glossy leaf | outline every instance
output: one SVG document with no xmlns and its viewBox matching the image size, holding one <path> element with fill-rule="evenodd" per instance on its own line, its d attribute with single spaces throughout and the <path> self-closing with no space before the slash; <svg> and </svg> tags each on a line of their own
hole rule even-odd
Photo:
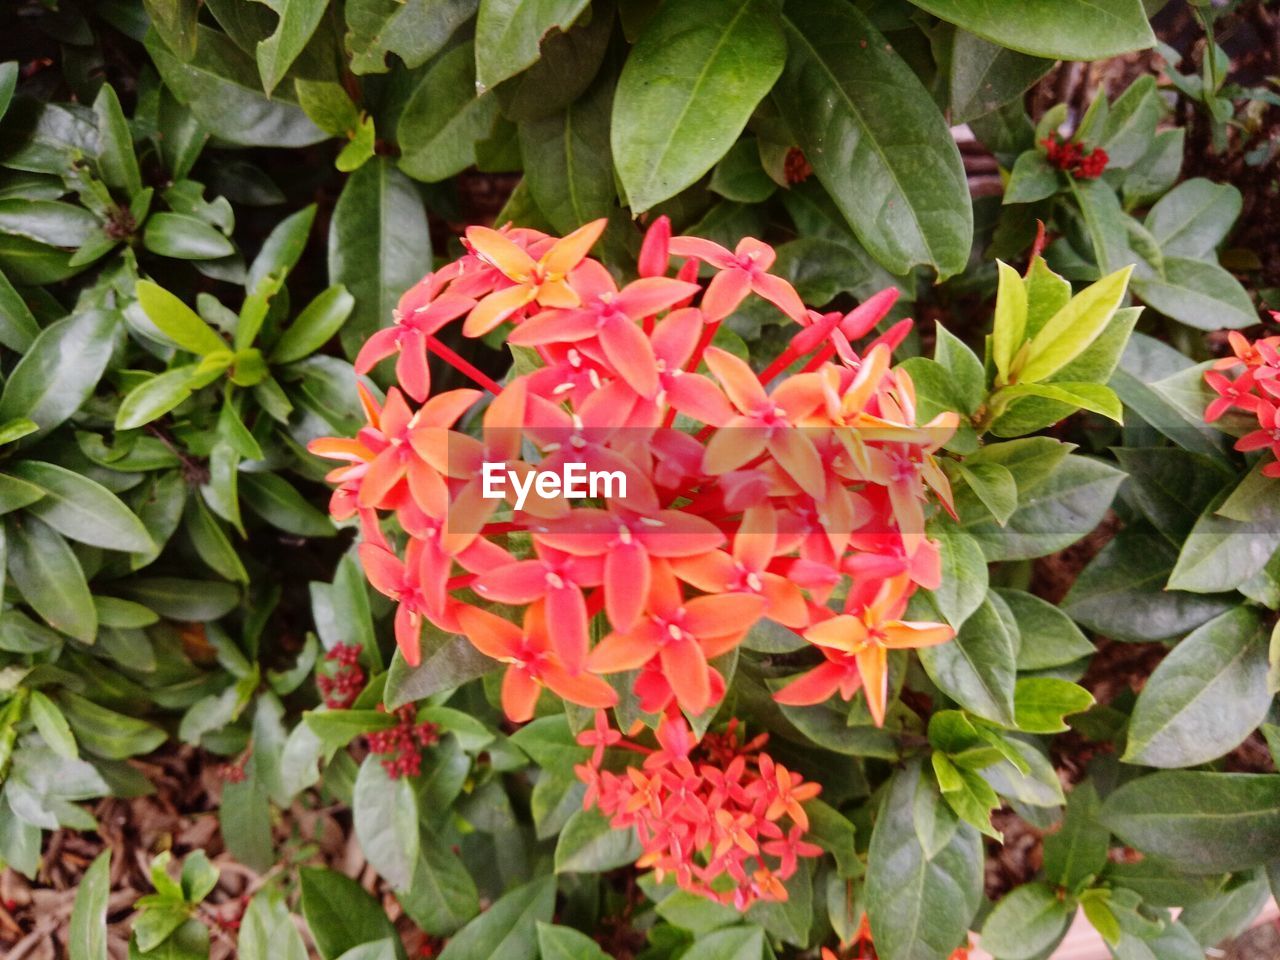
<svg viewBox="0 0 1280 960">
<path fill-rule="evenodd" d="M 267 361 L 274 364 L 285 364 L 301 359 L 317 351 L 340 330 L 355 308 L 355 299 L 341 283 L 333 285 L 316 296 L 290 324 L 272 348 Z"/>
<path fill-rule="evenodd" d="M 1180 257 L 1169 256 L 1164 259 L 1164 276 L 1134 277 L 1133 291 L 1155 310 L 1190 326 L 1204 330 L 1245 328 L 1257 323 L 1257 315 L 1249 295 L 1234 277 L 1216 263 Z"/>
<path fill-rule="evenodd" d="M 666 4 L 646 24 L 621 73 L 613 105 L 611 143 L 616 169 L 633 212 L 640 213 L 691 185 L 716 163 L 742 131 L 753 110 L 777 80 L 786 57 L 786 46 L 771 5 L 763 0 L 705 0 L 696 4 Z"/>
<path fill-rule="evenodd" d="M 1126 783 L 1108 797 L 1101 811 L 1101 820 L 1126 843 L 1187 873 L 1204 874 L 1249 869 L 1272 860 L 1280 840 L 1280 776 L 1269 774 L 1221 773 L 1194 771 L 1161 771 Z"/>
<path fill-rule="evenodd" d="M 1182 183 L 1162 197 L 1151 209 L 1144 222 L 1166 256 L 1200 260 L 1211 259 L 1216 249 L 1225 239 L 1241 211 L 1243 200 L 1240 190 L 1229 184 L 1217 183 L 1201 178 L 1193 178 Z"/>
<path fill-rule="evenodd" d="M 431 269 L 431 250 L 426 216 L 412 183 L 385 158 L 375 158 L 350 175 L 334 210 L 328 241 L 329 282 L 344 285 L 355 300 L 355 309 L 340 331 L 343 348 L 352 357 L 366 338 L 375 330 L 391 321 L 392 312 L 401 294 Z"/>
<path fill-rule="evenodd" d="M 391 779 L 383 767 L 379 756 L 370 753 L 361 765 L 353 793 L 352 815 L 361 848 L 370 864 L 395 888 L 408 888 L 413 880 L 415 864 L 419 856 L 418 833 L 418 808 L 412 783 L 405 777 Z"/>
<path fill-rule="evenodd" d="M 440 955 L 440 960 L 534 960 L 537 954 L 536 925 L 537 921 L 550 922 L 553 911 L 556 885 L 554 877 L 542 876 L 507 892 L 486 911 L 471 921 L 451 939 Z"/>
<path fill-rule="evenodd" d="M 1067 60 L 1093 60 L 1150 47 L 1155 43 L 1141 0 L 1032 0 L 974 5 L 963 0 L 911 0 L 919 7 L 997 44 L 1037 56 Z"/>
<path fill-rule="evenodd" d="M 43 433 L 60 424 L 75 412 L 94 391 L 114 348 L 119 315 L 111 311 L 87 310 L 55 322 L 43 330 L 12 371 L 0 397 L 0 422 L 20 417 L 34 421 Z"/>
<path fill-rule="evenodd" d="M 75 555 L 60 534 L 35 517 L 25 517 L 18 521 L 10 520 L 6 530 L 8 575 L 27 604 L 51 626 L 87 644 L 93 643 L 97 629 L 97 617 L 84 573 Z"/>
<path fill-rule="evenodd" d="M 616 830 L 607 818 L 596 809 L 576 812 L 561 831 L 555 850 L 555 872 L 588 873 L 602 873 L 634 862 L 643 853 L 639 841 L 632 829 Z"/>
<path fill-rule="evenodd" d="M 487 89 L 525 69 L 538 60 L 541 41 L 553 29 L 567 30 L 573 22 L 589 5 L 590 0 L 480 0 L 476 24 L 475 46 L 476 78 L 480 89 Z"/>
<path fill-rule="evenodd" d="M 943 279 L 960 271 L 967 261 L 972 234 L 972 212 L 960 155 L 933 100 L 918 78 L 856 7 L 831 0 L 805 0 L 787 5 L 785 18 L 789 57 L 776 96 L 809 162 L 863 246 L 892 274 L 906 274 L 916 264 L 932 266 Z"/>
<path fill-rule="evenodd" d="M 122 501 L 104 487 L 87 477 L 56 465 L 28 459 L 10 467 L 16 476 L 41 488 L 45 495 L 28 510 L 68 538 L 108 549 L 129 552 L 140 552 L 152 549 L 154 545 L 144 526 Z"/>
<path fill-rule="evenodd" d="M 332 869 L 303 867 L 300 872 L 302 896 L 301 906 L 313 939 L 323 960 L 334 960 L 348 950 L 360 944 L 395 936 L 395 930 L 379 903 L 355 881 Z"/>
<path fill-rule="evenodd" d="M 1007 726 L 1014 726 L 1014 691 L 1016 658 L 1018 638 L 1010 630 L 997 606 L 1000 600 L 989 595 L 966 621 L 952 641 L 919 651 L 921 662 L 933 681 L 954 700 L 978 715 Z"/>
<path fill-rule="evenodd" d="M 1241 606 L 1203 625 L 1181 641 L 1148 678 L 1133 709 L 1123 761 L 1158 767 L 1187 767 L 1213 760 L 1238 746 L 1263 720 L 1273 699 L 1267 687 L 1267 656 L 1262 623 L 1255 611 Z"/>
</svg>

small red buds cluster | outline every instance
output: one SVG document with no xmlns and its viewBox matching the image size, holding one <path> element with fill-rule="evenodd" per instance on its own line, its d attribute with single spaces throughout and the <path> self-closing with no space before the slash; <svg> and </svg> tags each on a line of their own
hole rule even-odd
<svg viewBox="0 0 1280 960">
<path fill-rule="evenodd" d="M 357 644 L 338 643 L 325 654 L 324 661 L 336 665 L 330 673 L 317 673 L 317 686 L 326 706 L 332 709 L 349 709 L 364 688 L 366 677 L 358 662 L 362 648 Z"/>
<path fill-rule="evenodd" d="M 393 715 L 398 721 L 396 725 L 385 730 L 370 732 L 364 736 L 371 752 L 380 756 L 382 765 L 391 779 L 416 776 L 421 773 L 422 759 L 422 750 L 437 743 L 439 739 L 439 728 L 430 722 L 417 723 L 415 706 L 409 704 L 395 710 Z M 386 713 L 385 708 L 379 704 L 379 710 Z"/>
<path fill-rule="evenodd" d="M 1107 152 L 1100 147 L 1086 150 L 1083 144 L 1077 141 L 1064 139 L 1056 133 L 1042 141 L 1048 163 L 1080 180 L 1097 179 L 1103 173 L 1109 160 Z"/>
</svg>

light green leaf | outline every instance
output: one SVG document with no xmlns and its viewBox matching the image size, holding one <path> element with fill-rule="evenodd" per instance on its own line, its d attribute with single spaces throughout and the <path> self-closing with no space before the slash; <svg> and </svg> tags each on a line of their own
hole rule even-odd
<svg viewBox="0 0 1280 960">
<path fill-rule="evenodd" d="M 1093 60 L 1153 46 L 1155 41 L 1141 0 L 1029 0 L 1019 3 L 974 4 L 961 0 L 911 0 L 920 8 L 999 45 L 1033 55 L 1064 60 Z"/>
<path fill-rule="evenodd" d="M 1051 317 L 1031 341 L 1027 362 L 1017 374 L 1020 382 L 1036 382 L 1046 379 L 1082 353 L 1103 331 L 1122 302 L 1133 267 L 1126 267 L 1100 279 L 1072 298 L 1070 302 Z"/>
<path fill-rule="evenodd" d="M 278 892 L 271 889 L 265 889 L 254 896 L 244 913 L 237 941 L 237 947 L 240 960 L 306 960 L 307 954 L 305 946 L 286 905 Z"/>
<path fill-rule="evenodd" d="M 188 364 L 150 378 L 139 384 L 126 395 L 117 412 L 115 426 L 117 430 L 130 430 L 144 425 L 171 411 L 190 397 L 194 388 L 203 378 L 199 373 L 199 364 Z"/>
<path fill-rule="evenodd" d="M 268 355 L 268 362 L 272 364 L 284 364 L 299 360 L 315 352 L 337 333 L 354 310 L 355 299 L 340 282 L 328 288 L 315 297 L 285 330 Z"/>
<path fill-rule="evenodd" d="M 61 711 L 44 693 L 37 689 L 31 689 L 27 708 L 32 721 L 47 745 L 60 756 L 70 759 L 76 759 L 79 755 L 76 741 L 70 727 Z"/>
<path fill-rule="evenodd" d="M 1030 733 L 1045 734 L 1066 732 L 1069 728 L 1063 717 L 1086 711 L 1095 701 L 1087 690 L 1071 682 L 1053 677 L 1026 677 L 1018 679 L 1015 689 L 1014 704 L 1015 724 L 1019 730 Z"/>
<path fill-rule="evenodd" d="M 163 333 L 184 350 L 202 356 L 227 349 L 227 343 L 202 319 L 176 296 L 151 281 L 139 281 L 136 285 L 136 293 L 139 303 L 149 318 Z"/>
<path fill-rule="evenodd" d="M 1026 338 L 1026 327 L 1028 306 L 1026 285 L 1014 269 L 1002 261 L 997 261 L 999 277 L 992 338 L 992 358 L 1003 381 L 1009 378 L 1015 356 L 1021 349 Z"/>
</svg>

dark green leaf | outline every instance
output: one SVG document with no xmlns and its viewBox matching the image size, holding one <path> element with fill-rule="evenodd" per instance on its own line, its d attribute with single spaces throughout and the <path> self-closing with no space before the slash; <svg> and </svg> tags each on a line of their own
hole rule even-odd
<svg viewBox="0 0 1280 960">
<path fill-rule="evenodd" d="M 346 46 L 352 55 L 351 68 L 356 74 L 382 73 L 387 71 L 386 54 L 395 53 L 412 69 L 421 66 L 444 46 L 457 29 L 476 12 L 478 0 L 348 0 L 344 7 L 347 25 Z"/>
<path fill-rule="evenodd" d="M 786 71 L 778 89 L 779 102 L 809 162 L 865 248 L 893 274 L 906 274 L 916 264 L 932 265 L 944 279 L 962 270 L 968 258 L 972 231 L 972 213 L 961 159 L 944 119 L 918 78 L 856 7 L 830 0 L 806 0 L 786 6 L 787 40 L 790 49 Z"/>
<path fill-rule="evenodd" d="M 94 102 L 93 107 L 102 143 L 102 151 L 99 156 L 99 163 L 103 179 L 109 186 L 123 191 L 131 197 L 142 190 L 141 176 L 134 150 L 132 137 L 114 89 L 108 84 L 104 84 Z"/>
<path fill-rule="evenodd" d="M 419 845 L 421 852 L 415 865 L 412 881 L 408 888 L 396 892 L 397 898 L 415 924 L 433 936 L 450 936 L 480 912 L 480 902 L 475 883 L 462 861 L 442 839 L 424 829 Z"/>
<path fill-rule="evenodd" d="M 997 605 L 1003 605 L 997 596 L 988 594 L 951 642 L 919 650 L 921 662 L 933 681 L 951 698 L 976 714 L 1006 726 L 1014 726 L 1014 689 L 1018 637 L 1011 632 Z"/>
<path fill-rule="evenodd" d="M 318 142 L 326 136 L 291 99 L 291 92 L 278 91 L 272 99 L 263 94 L 255 62 L 224 34 L 202 26 L 198 30 L 198 45 L 194 56 L 187 63 L 175 56 L 153 36 L 148 36 L 147 49 L 167 86 L 178 100 L 185 104 L 208 131 L 229 142 L 249 146 L 298 147 Z"/>
<path fill-rule="evenodd" d="M 197 40 L 197 24 L 199 12 L 199 0 L 144 0 L 144 6 L 149 19 L 163 42 L 182 60 L 190 60 L 196 54 Z"/>
<path fill-rule="evenodd" d="M 1238 746 L 1263 720 L 1273 699 L 1267 688 L 1267 654 L 1262 623 L 1256 612 L 1246 607 L 1236 608 L 1205 624 L 1180 642 L 1148 678 L 1133 709 L 1123 761 L 1158 767 L 1190 767 L 1213 760 Z"/>
<path fill-rule="evenodd" d="M 61 423 L 77 410 L 92 393 L 101 377 L 114 346 L 118 315 L 112 311 L 87 310 L 58 321 L 46 328 L 13 370 L 0 397 L 0 422 L 23 416 L 38 424 L 43 433 Z"/>
<path fill-rule="evenodd" d="M 989 113 L 1016 99 L 1053 66 L 1052 60 L 1030 57 L 982 39 L 965 30 L 957 30 L 951 52 L 950 87 L 950 121 L 955 124 L 964 123 Z"/>
<path fill-rule="evenodd" d="M 425 623 L 422 641 L 422 660 L 418 667 L 409 667 L 398 652 L 391 664 L 385 694 L 385 702 L 392 708 L 459 686 L 463 683 L 499 669 L 500 664 L 476 650 L 464 636 L 443 633 L 429 623 Z"/>
<path fill-rule="evenodd" d="M 452 48 L 439 56 L 428 68 L 400 115 L 397 132 L 402 152 L 399 168 L 414 178 L 430 182 L 443 180 L 476 163 L 476 143 L 487 136 L 492 129 L 498 106 L 496 98 L 490 93 L 478 94 L 475 77 L 475 60 L 471 43 L 466 43 Z"/>
<path fill-rule="evenodd" d="M 35 517 L 26 517 L 19 521 L 9 521 L 6 530 L 9 576 L 27 604 L 51 626 L 87 644 L 93 643 L 97 629 L 96 613 L 83 571 L 75 555 L 60 534 Z"/>
<path fill-rule="evenodd" d="M 258 43 L 256 50 L 256 59 L 264 90 L 269 97 L 313 35 L 328 5 L 326 0 L 272 0 L 268 5 L 280 16 L 275 32 Z"/>
<path fill-rule="evenodd" d="M 353 357 L 370 333 L 391 321 L 392 312 L 401 294 L 431 269 L 431 248 L 426 216 L 413 185 L 388 159 L 377 157 L 350 175 L 335 208 L 328 238 L 328 266 L 330 283 L 343 284 L 355 299 L 355 310 L 340 332 L 346 354 Z"/>
<path fill-rule="evenodd" d="M 109 549 L 127 552 L 150 551 L 155 546 L 142 523 L 114 494 L 88 477 L 56 465 L 32 460 L 14 463 L 11 470 L 20 478 L 42 489 L 46 494 L 29 508 L 30 512 L 69 538 Z"/>
<path fill-rule="evenodd" d="M 304 251 L 316 213 L 316 206 L 312 204 L 299 210 L 276 225 L 263 244 L 262 248 L 250 267 L 245 282 L 245 289 L 251 292 L 256 291 L 260 283 L 270 275 L 284 279 L 296 264 Z M 248 347 L 254 338 L 237 336 L 236 347 Z"/>
<path fill-rule="evenodd" d="M 440 955 L 440 960 L 534 960 L 537 954 L 536 921 L 550 922 L 554 908 L 556 881 L 553 876 L 543 876 L 507 892 L 486 911 L 471 921 L 451 939 Z"/>
<path fill-rule="evenodd" d="M 235 608 L 239 601 L 239 591 L 235 586 L 226 583 L 159 576 L 155 577 L 135 577 L 119 583 L 119 590 L 167 619 L 203 622 L 216 620 Z"/>
<path fill-rule="evenodd" d="M 1017 624 L 1020 640 L 1016 665 L 1020 671 L 1049 669 L 1071 663 L 1094 653 L 1094 646 L 1062 610 L 1040 598 L 1022 591 L 998 588 L 997 593 L 1009 610 Z"/>
<path fill-rule="evenodd" d="M 786 46 L 771 5 L 763 0 L 705 0 L 697 4 L 665 4 L 649 19 L 621 73 L 614 99 L 611 132 L 613 158 L 631 210 L 642 212 L 693 184 L 719 160 L 741 133 L 753 110 L 777 80 L 786 58 Z"/>
<path fill-rule="evenodd" d="M 895 772 L 877 817 L 870 843 L 865 905 L 878 951 L 888 960 L 944 960 L 963 940 L 982 900 L 982 850 L 978 832 L 966 824 L 961 824 L 949 842 L 931 858 L 925 857 L 913 823 L 913 800 L 921 774 L 918 761 Z"/>
<path fill-rule="evenodd" d="M 303 867 L 300 872 L 302 895 L 302 911 L 322 960 L 334 960 L 346 951 L 360 944 L 395 936 L 395 930 L 380 904 L 355 881 L 333 869 Z"/>
<path fill-rule="evenodd" d="M 332 537 L 336 532 L 332 522 L 327 515 L 306 501 L 298 491 L 281 476 L 270 473 L 247 473 L 241 479 L 241 495 L 248 506 L 274 526 L 287 532 L 304 537 Z"/>
<path fill-rule="evenodd" d="M 1163 771 L 1128 782 L 1108 797 L 1102 808 L 1101 820 L 1126 843 L 1149 855 L 1162 858 L 1177 869 L 1196 875 L 1249 869 L 1274 859 L 1274 852 L 1280 845 L 1280 775 L 1175 771 Z"/>
<path fill-rule="evenodd" d="M 144 244 L 148 250 L 159 255 L 180 259 L 199 260 L 217 259 L 234 254 L 235 248 L 223 234 L 200 219 L 180 213 L 163 212 L 154 214 L 148 219 L 144 236 Z"/>
<path fill-rule="evenodd" d="M 1107 866 L 1110 832 L 1098 819 L 1100 803 L 1096 789 L 1092 782 L 1087 780 L 1077 785 L 1068 795 L 1065 814 L 1060 830 L 1045 837 L 1043 867 L 1046 879 L 1070 891 L 1075 891 L 1084 880 L 1098 874 Z"/>
<path fill-rule="evenodd" d="M 315 297 L 287 328 L 272 348 L 267 361 L 273 364 L 284 364 L 299 360 L 317 351 L 339 330 L 355 308 L 355 299 L 340 282 L 328 288 Z"/>
<path fill-rule="evenodd" d="M 557 873 L 602 873 L 634 862 L 643 853 L 639 841 L 632 829 L 615 829 L 607 818 L 596 809 L 578 811 L 572 816 L 561 832 L 555 849 L 555 869 Z"/>
<path fill-rule="evenodd" d="M 1121 466 L 1129 475 L 1126 490 L 1149 521 L 1175 545 L 1181 544 L 1211 500 L 1232 478 L 1232 472 L 1218 461 L 1203 455 L 1172 447 L 1154 447 L 1150 448 L 1120 447 L 1114 451 Z"/>
<path fill-rule="evenodd" d="M 1188 535 L 1168 582 L 1168 589 L 1210 593 L 1234 589 L 1263 569 L 1280 544 L 1280 500 L 1270 497 L 1259 502 L 1251 520 L 1243 521 L 1220 515 L 1217 511 L 1228 500 L 1224 492 L 1210 502 Z M 1241 488 L 1249 482 L 1247 477 Z"/>
<path fill-rule="evenodd" d="M 538 60 L 541 40 L 555 27 L 564 32 L 589 4 L 589 0 L 480 0 L 476 24 L 475 53 L 477 81 L 481 90 L 489 88 L 525 69 Z"/>
</svg>

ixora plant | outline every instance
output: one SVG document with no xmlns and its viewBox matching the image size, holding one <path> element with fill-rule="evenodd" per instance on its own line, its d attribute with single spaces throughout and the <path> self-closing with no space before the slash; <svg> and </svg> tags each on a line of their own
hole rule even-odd
<svg viewBox="0 0 1280 960">
<path fill-rule="evenodd" d="M 1140 311 L 1122 306 L 1129 270 L 1107 276 L 1076 294 L 1035 255 L 1026 278 L 1002 264 L 996 322 L 984 361 L 940 327 L 934 359 L 891 360 L 912 322 L 883 323 L 897 296 L 887 289 L 847 314 L 807 310 L 789 283 L 769 273 L 774 251 L 750 238 L 730 250 L 706 239 L 676 236 L 662 217 L 646 233 L 635 278 L 621 285 L 589 253 L 605 225 L 595 221 L 560 240 L 525 228 L 469 228 L 466 254 L 415 284 L 355 361 L 362 372 L 393 356 L 398 382 L 382 398 L 360 385 L 368 422 L 355 436 L 312 440 L 311 451 L 334 460 L 332 514 L 360 528 L 359 560 L 372 585 L 396 605 L 397 660 L 364 690 L 359 648 L 333 647 L 340 669 L 324 681 L 329 705 L 306 722 L 330 754 L 374 720 L 414 756 L 452 727 L 468 740 L 450 691 L 478 677 L 516 728 L 509 739 L 540 766 L 532 803 L 539 836 L 556 835 L 556 871 L 595 874 L 634 862 L 659 914 L 691 930 L 727 927 L 725 942 L 809 946 L 814 932 L 850 945 L 876 940 L 884 957 L 945 957 L 964 948 L 981 899 L 982 833 L 999 837 L 989 815 L 1005 802 L 1027 811 L 1061 805 L 1062 789 L 1037 736 L 1061 731 L 1093 698 L 1065 676 L 1092 648 L 1064 616 L 1026 591 L 991 587 L 987 562 L 1047 555 L 1094 528 L 1124 474 L 1049 437 L 1019 437 L 1081 408 L 1119 419 L 1121 404 L 1106 384 Z M 514 480 L 577 463 L 626 478 L 626 495 L 592 501 L 484 496 L 482 466 L 499 463 Z M 721 322 L 750 297 L 762 298 L 795 326 L 788 344 L 761 372 L 716 342 Z M 432 763 L 388 761 L 381 743 L 363 767 L 394 799 L 355 814 L 362 839 L 394 828 L 360 816 L 415 822 L 421 788 L 397 790 L 396 782 L 439 777 Z M 464 360 L 440 338 L 451 322 L 468 338 L 502 332 L 516 363 L 501 385 Z M 521 901 L 548 920 L 548 889 L 537 879 L 466 925 L 442 955 L 463 958 Z M 420 899 L 421 868 L 380 840 L 365 850 L 407 901 Z M 436 354 L 479 387 L 432 393 L 426 355 Z M 919 884 L 930 915 L 898 896 L 905 883 Z M 1110 890 L 1068 893 L 1107 911 Z M 397 719 L 368 708 L 382 699 Z"/>
</svg>

